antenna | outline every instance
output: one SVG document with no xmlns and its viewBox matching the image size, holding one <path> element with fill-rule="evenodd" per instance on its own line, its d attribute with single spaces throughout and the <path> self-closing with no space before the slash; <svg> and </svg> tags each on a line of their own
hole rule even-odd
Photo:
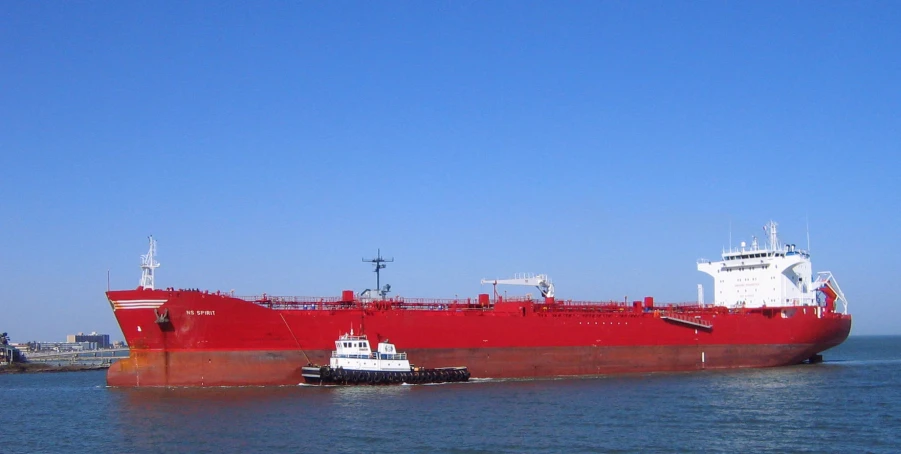
<svg viewBox="0 0 901 454">
<path fill-rule="evenodd" d="M 809 224 L 809 216 L 806 216 L 806 225 L 807 245 L 807 249 L 808 255 L 810 252 L 810 243 Z"/>
<path fill-rule="evenodd" d="M 141 256 L 142 260 L 141 266 L 142 270 L 142 275 L 140 283 L 140 287 L 152 290 L 154 289 L 154 270 L 161 265 L 155 261 L 154 257 L 156 250 L 156 242 L 151 235 L 148 237 L 149 241 L 149 250 L 147 254 Z"/>
<path fill-rule="evenodd" d="M 383 296 L 390 290 L 390 285 L 386 285 L 386 289 L 383 291 L 380 285 L 380 270 L 386 268 L 385 263 L 389 263 L 394 261 L 394 258 L 386 259 L 382 257 L 380 253 L 380 249 L 378 249 L 377 257 L 372 259 L 362 259 L 363 262 L 368 262 L 373 263 L 375 267 L 374 271 L 377 275 L 377 282 L 376 291 Z"/>
<path fill-rule="evenodd" d="M 776 222 L 771 220 L 768 224 L 764 226 L 764 231 L 768 232 L 769 236 L 770 248 L 775 251 L 781 248 L 781 246 L 778 241 L 777 224 Z"/>
</svg>

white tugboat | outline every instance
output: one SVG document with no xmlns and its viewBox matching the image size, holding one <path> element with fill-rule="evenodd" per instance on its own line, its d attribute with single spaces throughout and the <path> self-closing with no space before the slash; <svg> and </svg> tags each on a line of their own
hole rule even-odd
<svg viewBox="0 0 901 454">
<path fill-rule="evenodd" d="M 335 343 L 336 350 L 332 352 L 329 366 L 308 365 L 303 367 L 302 372 L 305 382 L 309 384 L 336 384 L 340 385 L 375 384 L 398 384 L 402 383 L 415 384 L 454 382 L 468 381 L 470 374 L 466 367 L 449 367 L 430 369 L 416 367 L 410 364 L 406 354 L 397 352 L 395 346 L 386 340 L 378 344 L 376 353 L 371 351 L 370 344 L 365 335 L 354 335 L 352 329 L 350 334 L 341 335 Z"/>
</svg>

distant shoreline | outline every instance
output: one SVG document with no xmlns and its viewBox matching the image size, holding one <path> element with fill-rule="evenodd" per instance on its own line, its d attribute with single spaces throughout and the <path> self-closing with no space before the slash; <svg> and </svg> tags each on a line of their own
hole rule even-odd
<svg viewBox="0 0 901 454">
<path fill-rule="evenodd" d="M 94 370 L 104 370 L 110 367 L 107 365 L 65 365 L 59 366 L 47 364 L 33 363 L 14 363 L 8 365 L 0 366 L 0 374 L 19 374 L 36 373 L 59 372 L 89 371 Z"/>
</svg>

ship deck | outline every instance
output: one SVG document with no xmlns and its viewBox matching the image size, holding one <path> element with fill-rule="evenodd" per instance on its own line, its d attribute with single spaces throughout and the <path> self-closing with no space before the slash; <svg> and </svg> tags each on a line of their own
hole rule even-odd
<svg viewBox="0 0 901 454">
<path fill-rule="evenodd" d="M 696 302 L 654 304 L 653 300 L 626 302 L 604 301 L 556 300 L 552 302 L 525 297 L 513 297 L 483 302 L 473 298 L 455 299 L 405 298 L 391 298 L 380 300 L 367 300 L 363 299 L 345 300 L 339 297 L 269 296 L 264 294 L 257 296 L 232 296 L 262 307 L 275 310 L 301 310 L 324 311 L 365 310 L 385 311 L 390 310 L 415 311 L 485 312 L 511 311 L 515 312 L 526 308 L 528 313 L 545 314 L 582 314 L 637 315 L 644 314 L 663 317 L 681 321 L 680 314 L 704 315 L 764 313 L 774 315 L 784 310 L 789 310 L 796 307 L 817 307 L 798 304 L 789 306 L 778 306 L 758 308 L 730 308 L 712 305 L 700 305 Z M 701 322 L 701 327 L 706 327 L 707 323 Z"/>
</svg>

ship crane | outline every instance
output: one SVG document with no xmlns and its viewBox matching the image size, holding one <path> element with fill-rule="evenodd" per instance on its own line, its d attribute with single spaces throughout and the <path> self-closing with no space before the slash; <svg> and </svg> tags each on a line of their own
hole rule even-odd
<svg viewBox="0 0 901 454">
<path fill-rule="evenodd" d="M 497 296 L 497 292 L 496 288 L 498 284 L 505 285 L 515 285 L 534 286 L 538 288 L 544 298 L 554 298 L 554 286 L 547 275 L 541 274 L 537 275 L 531 274 L 517 274 L 511 279 L 482 279 L 480 284 L 493 284 L 495 296 Z"/>
<path fill-rule="evenodd" d="M 812 286 L 813 290 L 817 290 L 827 286 L 835 295 L 835 298 L 843 307 L 842 313 L 847 314 L 848 312 L 848 302 L 845 296 L 831 272 L 827 271 L 819 272 L 815 281 Z"/>
</svg>

